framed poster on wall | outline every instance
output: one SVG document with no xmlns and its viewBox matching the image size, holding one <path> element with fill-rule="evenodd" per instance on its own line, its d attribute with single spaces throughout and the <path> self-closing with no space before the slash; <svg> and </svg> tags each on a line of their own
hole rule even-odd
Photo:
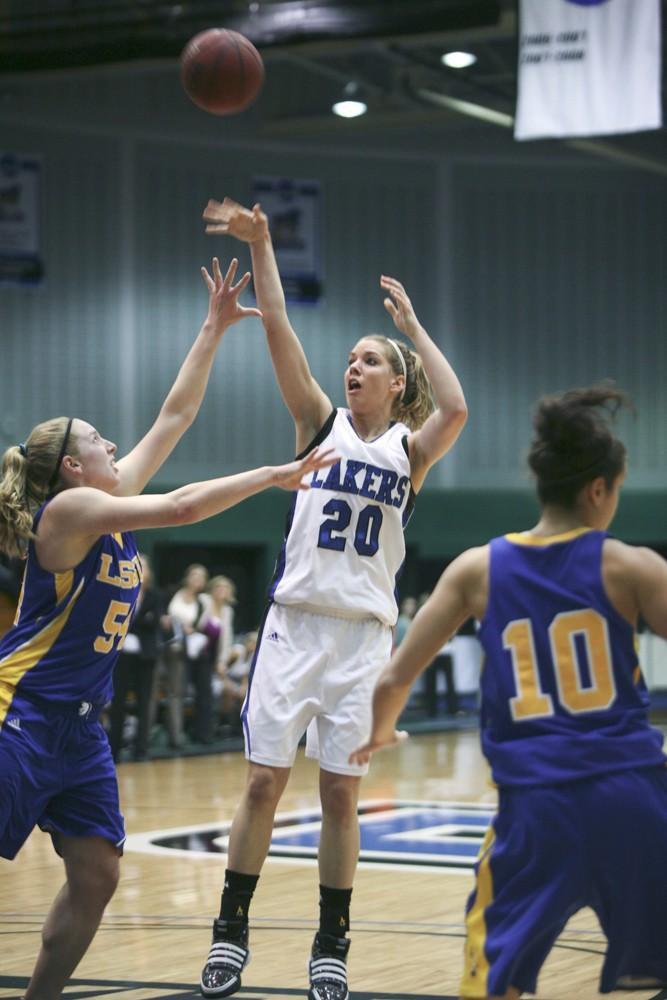
<svg viewBox="0 0 667 1000">
<path fill-rule="evenodd" d="M 0 284 L 38 285 L 43 280 L 44 269 L 41 245 L 40 218 L 41 210 L 41 181 L 42 163 L 39 157 L 9 152 L 0 152 Z"/>
<path fill-rule="evenodd" d="M 287 302 L 315 304 L 322 294 L 321 236 L 321 186 L 319 181 L 313 180 L 262 176 L 254 178 L 252 184 L 252 204 L 260 202 L 263 210 L 268 216 L 277 261 Z"/>
</svg>

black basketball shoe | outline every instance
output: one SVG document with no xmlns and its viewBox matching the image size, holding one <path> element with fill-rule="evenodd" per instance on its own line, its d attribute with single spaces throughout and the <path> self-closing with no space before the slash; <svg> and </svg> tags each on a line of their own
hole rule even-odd
<svg viewBox="0 0 667 1000">
<path fill-rule="evenodd" d="M 349 995 L 347 981 L 346 959 L 350 945 L 350 939 L 317 933 L 314 939 L 309 967 L 310 988 L 307 1000 L 348 1000 Z"/>
<path fill-rule="evenodd" d="M 241 972 L 250 959 L 250 952 L 248 948 L 248 926 L 216 918 L 213 923 L 213 934 L 212 943 L 207 960 L 201 975 L 200 990 L 203 996 L 209 998 L 223 998 L 237 992 L 241 985 Z"/>
</svg>

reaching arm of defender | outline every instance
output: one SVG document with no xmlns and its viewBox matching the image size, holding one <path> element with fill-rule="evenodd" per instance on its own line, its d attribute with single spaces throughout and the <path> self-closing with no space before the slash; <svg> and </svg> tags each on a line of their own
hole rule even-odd
<svg viewBox="0 0 667 1000">
<path fill-rule="evenodd" d="M 127 496 L 139 494 L 171 453 L 184 433 L 194 421 L 202 402 L 217 349 L 225 331 L 232 324 L 249 316 L 262 317 L 258 309 L 240 305 L 239 297 L 250 281 L 250 272 L 246 273 L 238 283 L 233 284 L 239 261 L 232 259 L 225 276 L 222 275 L 218 259 L 214 257 L 211 275 L 204 266 L 201 270 L 209 295 L 208 313 L 198 335 L 186 357 L 153 425 L 129 453 L 117 462 L 120 479 L 116 495 Z"/>
<path fill-rule="evenodd" d="M 119 497 L 91 487 L 83 486 L 62 491 L 46 507 L 38 528 L 37 553 L 42 567 L 51 572 L 62 572 L 78 564 L 100 535 L 150 528 L 191 524 L 211 517 L 272 486 L 287 490 L 308 489 L 310 485 L 303 478 L 313 471 L 330 466 L 340 458 L 331 449 L 321 452 L 315 448 L 305 458 L 280 466 L 268 466 L 221 478 L 186 485 L 165 494 Z"/>
</svg>

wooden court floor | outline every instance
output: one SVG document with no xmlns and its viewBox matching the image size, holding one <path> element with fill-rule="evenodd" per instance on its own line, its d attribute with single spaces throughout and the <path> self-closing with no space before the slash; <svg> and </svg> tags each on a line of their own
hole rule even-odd
<svg viewBox="0 0 667 1000">
<path fill-rule="evenodd" d="M 119 765 L 120 785 L 129 838 L 123 863 L 121 883 L 92 946 L 65 992 L 67 998 L 103 997 L 112 1000 L 183 1000 L 197 996 L 198 976 L 209 946 L 211 918 L 217 913 L 224 866 L 224 833 L 244 783 L 245 764 L 240 753 Z M 474 823 L 493 807 L 494 797 L 478 747 L 476 730 L 414 736 L 401 749 L 378 755 L 362 788 L 362 800 L 370 805 L 371 826 L 386 815 L 425 817 L 425 851 L 426 861 L 414 853 L 415 834 L 408 834 L 408 864 L 401 861 L 405 835 L 399 831 L 384 838 L 391 848 L 360 867 L 353 896 L 351 949 L 349 963 L 352 1000 L 415 1000 L 456 997 L 462 962 L 464 904 L 473 882 L 470 867 L 452 869 L 430 861 L 429 844 L 440 837 L 444 826 L 428 812 L 435 805 L 457 803 L 465 841 L 466 805 Z M 299 756 L 279 810 L 286 856 L 267 860 L 253 903 L 251 926 L 252 960 L 245 972 L 239 998 L 279 1000 L 307 996 L 306 966 L 317 913 L 317 868 L 309 853 L 316 838 L 317 766 Z M 41 922 L 62 880 L 61 864 L 45 835 L 36 831 L 14 863 L 0 862 L 2 888 L 0 908 L 0 998 L 20 998 L 37 951 Z M 537 996 L 542 1000 L 595 998 L 604 942 L 593 912 L 581 911 L 567 927 L 543 970 Z M 638 1000 L 667 995 L 652 991 L 613 994 Z"/>
</svg>

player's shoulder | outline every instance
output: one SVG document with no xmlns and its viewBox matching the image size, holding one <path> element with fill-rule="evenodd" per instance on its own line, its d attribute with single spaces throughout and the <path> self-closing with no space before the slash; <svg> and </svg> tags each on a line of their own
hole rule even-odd
<svg viewBox="0 0 667 1000">
<path fill-rule="evenodd" d="M 620 573 L 632 571 L 640 572 L 649 571 L 653 568 L 667 567 L 667 562 L 659 554 L 649 547 L 641 545 L 632 545 L 612 537 L 606 537 L 603 544 L 603 558 L 606 569 L 615 570 Z"/>
<path fill-rule="evenodd" d="M 456 576 L 461 580 L 473 583 L 488 572 L 490 547 L 488 543 L 483 545 L 469 548 L 462 553 L 447 567 L 451 571 L 450 575 Z"/>
</svg>

